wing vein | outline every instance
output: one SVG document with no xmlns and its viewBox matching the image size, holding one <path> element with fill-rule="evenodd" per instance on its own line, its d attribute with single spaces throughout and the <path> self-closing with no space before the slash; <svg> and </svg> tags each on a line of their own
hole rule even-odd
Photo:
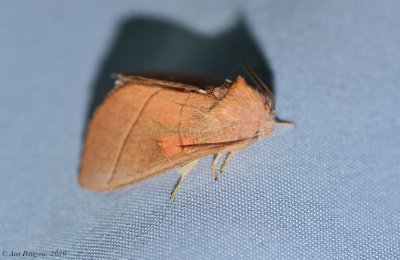
<svg viewBox="0 0 400 260">
<path fill-rule="evenodd" d="M 189 100 L 190 96 L 190 92 L 189 92 L 187 97 L 184 103 L 181 108 L 180 113 L 180 119 L 178 127 L 178 129 L 179 143 L 181 147 L 183 147 L 182 138 L 181 130 L 182 126 L 182 122 L 184 106 L 186 105 Z"/>
<path fill-rule="evenodd" d="M 117 158 L 116 159 L 113 164 L 112 168 L 112 172 L 107 182 L 107 187 L 115 175 L 116 167 L 119 162 L 121 159 L 122 152 L 127 143 L 127 141 L 132 132 L 133 127 L 134 127 L 140 118 L 143 113 L 144 110 L 153 97 L 161 91 L 161 90 L 162 89 L 158 90 L 150 96 L 144 104 L 135 120 L 133 120 L 122 142 L 121 148 L 119 149 Z"/>
</svg>

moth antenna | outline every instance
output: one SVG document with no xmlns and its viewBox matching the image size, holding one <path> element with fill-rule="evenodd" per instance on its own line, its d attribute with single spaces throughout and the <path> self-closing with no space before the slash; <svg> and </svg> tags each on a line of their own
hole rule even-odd
<svg viewBox="0 0 400 260">
<path fill-rule="evenodd" d="M 241 60 L 246 71 L 246 72 L 257 87 L 261 90 L 265 92 L 267 97 L 270 99 L 271 103 L 272 104 L 270 104 L 272 108 L 275 106 L 275 103 L 273 95 L 271 91 L 268 87 L 256 74 L 253 70 L 244 59 L 241 59 Z"/>
</svg>

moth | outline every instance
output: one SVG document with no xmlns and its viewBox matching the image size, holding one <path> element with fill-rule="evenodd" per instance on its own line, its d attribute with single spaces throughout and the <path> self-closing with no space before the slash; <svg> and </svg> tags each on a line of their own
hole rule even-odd
<svg viewBox="0 0 400 260">
<path fill-rule="evenodd" d="M 221 156 L 226 153 L 225 159 L 219 171 L 222 172 L 233 155 L 256 141 L 271 136 L 276 124 L 293 125 L 289 123 L 276 121 L 274 99 L 271 91 L 260 79 L 245 62 L 245 68 L 255 87 L 248 85 L 243 77 L 238 76 L 235 81 L 227 80 L 221 83 L 209 82 L 201 82 L 187 83 L 174 80 L 139 76 L 117 75 L 116 86 L 99 106 L 90 122 L 83 151 L 79 179 L 80 186 L 95 191 L 108 191 L 134 184 L 177 167 L 181 175 L 170 198 L 171 203 L 185 176 L 193 169 L 200 158 L 214 154 L 212 169 L 213 178 L 217 179 L 216 167 Z"/>
</svg>

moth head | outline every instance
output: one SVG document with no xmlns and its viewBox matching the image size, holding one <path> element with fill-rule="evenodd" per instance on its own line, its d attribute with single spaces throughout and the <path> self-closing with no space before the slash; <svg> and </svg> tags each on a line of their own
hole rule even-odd
<svg viewBox="0 0 400 260">
<path fill-rule="evenodd" d="M 261 140 L 268 137 L 273 133 L 274 129 L 275 115 L 275 111 L 272 111 L 262 119 L 260 126 L 260 128 L 257 134 L 258 140 Z"/>
<path fill-rule="evenodd" d="M 262 119 L 260 125 L 260 129 L 257 134 L 259 140 L 270 136 L 274 130 L 273 126 L 275 121 L 276 114 L 275 113 L 275 102 L 274 97 L 272 92 L 264 82 L 260 79 L 246 62 L 242 60 L 244 66 L 247 73 L 255 85 L 255 89 L 262 95 L 264 99 L 264 103 L 266 114 Z"/>
</svg>

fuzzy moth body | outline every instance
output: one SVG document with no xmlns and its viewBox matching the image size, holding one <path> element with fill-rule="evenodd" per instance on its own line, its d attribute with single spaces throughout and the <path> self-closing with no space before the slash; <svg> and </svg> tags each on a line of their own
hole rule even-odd
<svg viewBox="0 0 400 260">
<path fill-rule="evenodd" d="M 183 178 L 194 166 L 198 159 L 211 154 L 232 153 L 239 151 L 257 140 L 272 135 L 275 118 L 273 95 L 251 70 L 247 68 L 256 86 L 252 89 L 240 75 L 234 82 L 228 80 L 219 86 L 203 89 L 198 86 L 171 81 L 144 77 L 119 75 L 114 89 L 97 109 L 89 125 L 83 153 L 79 179 L 81 186 L 94 191 L 109 191 L 139 182 L 172 169 L 180 167 L 182 176 L 171 198 L 172 200 Z M 216 179 L 215 167 L 213 163 L 213 172 Z"/>
</svg>

